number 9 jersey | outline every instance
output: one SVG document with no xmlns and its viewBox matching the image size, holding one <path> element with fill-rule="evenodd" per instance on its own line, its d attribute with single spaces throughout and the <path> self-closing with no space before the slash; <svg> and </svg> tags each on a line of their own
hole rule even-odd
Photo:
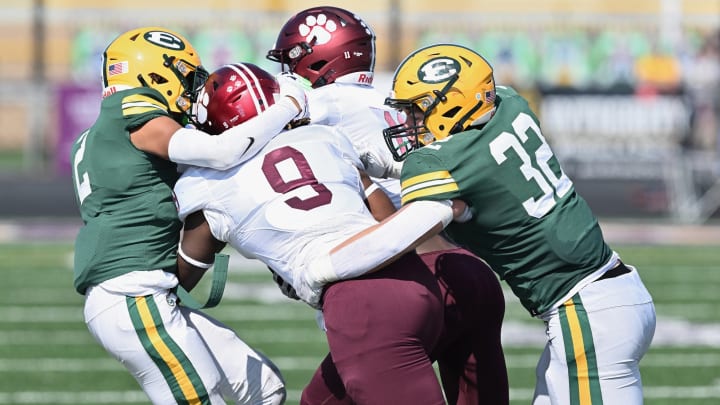
<svg viewBox="0 0 720 405">
<path fill-rule="evenodd" d="M 225 171 L 192 167 L 185 172 L 174 187 L 179 207 L 179 216 L 182 220 L 191 213 L 202 210 L 216 239 L 227 242 L 246 257 L 259 259 L 296 288 L 311 259 L 364 229 L 377 223 L 365 205 L 363 189 L 358 170 L 362 165 L 348 138 L 336 128 L 320 125 L 307 125 L 279 134 L 254 157 L 235 168 Z"/>
<path fill-rule="evenodd" d="M 525 307 L 534 315 L 543 313 L 571 295 L 580 282 L 616 258 L 604 241 L 599 225 L 584 199 L 575 192 L 572 182 L 563 172 L 541 131 L 537 119 L 525 100 L 510 88 L 497 86 L 496 113 L 488 123 L 437 141 L 411 152 L 405 160 L 401 176 L 403 204 L 419 200 L 462 199 L 471 207 L 473 218 L 465 223 L 452 222 L 446 229 L 449 237 L 486 260 L 502 279 L 506 280 Z"/>
</svg>

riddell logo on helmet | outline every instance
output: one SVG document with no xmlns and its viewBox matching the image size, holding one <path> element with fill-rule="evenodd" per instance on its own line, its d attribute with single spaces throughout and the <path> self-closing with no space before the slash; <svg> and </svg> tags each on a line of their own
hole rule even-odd
<svg viewBox="0 0 720 405">
<path fill-rule="evenodd" d="M 133 88 L 127 85 L 112 85 L 103 89 L 102 95 L 102 99 L 110 96 L 116 93 L 116 92 L 126 90 L 131 88 Z"/>
<path fill-rule="evenodd" d="M 117 92 L 117 90 L 115 86 L 111 86 L 104 89 L 102 94 L 102 98 L 105 98 Z"/>
<path fill-rule="evenodd" d="M 360 74 L 357 81 L 359 82 L 357 83 L 372 84 L 373 82 L 373 75 L 368 75 L 363 73 L 361 74 Z"/>
<path fill-rule="evenodd" d="M 364 85 L 372 85 L 374 76 L 373 72 L 356 72 L 341 76 L 335 79 L 336 82 L 341 83 L 352 83 Z"/>
</svg>

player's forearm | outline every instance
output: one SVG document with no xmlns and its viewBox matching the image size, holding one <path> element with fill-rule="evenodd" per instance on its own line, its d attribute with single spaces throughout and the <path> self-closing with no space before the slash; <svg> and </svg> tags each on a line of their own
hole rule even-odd
<svg viewBox="0 0 720 405">
<path fill-rule="evenodd" d="M 178 257 L 177 263 L 178 267 L 177 276 L 180 285 L 188 292 L 192 290 L 199 282 L 207 270 L 207 268 L 194 266 L 181 257 Z"/>
<path fill-rule="evenodd" d="M 397 211 L 394 205 L 386 193 L 366 174 L 362 172 L 361 179 L 364 187 L 365 201 L 373 216 L 377 221 L 381 221 L 390 216 Z"/>
<path fill-rule="evenodd" d="M 177 163 L 211 168 L 223 170 L 233 167 L 247 160 L 254 155 L 271 139 L 283 130 L 287 124 L 297 115 L 298 109 L 294 101 L 288 97 L 283 98 L 267 109 L 264 113 L 237 126 L 229 129 L 218 135 L 210 135 L 202 131 L 188 128 L 182 128 L 177 130 L 170 139 L 168 150 L 170 160 Z"/>
<path fill-rule="evenodd" d="M 339 280 L 353 278 L 369 272 L 375 271 L 390 263 L 441 231 L 453 219 L 453 212 L 450 202 L 418 201 L 405 206 L 395 213 L 381 222 L 358 233 L 333 248 L 329 253 L 315 260 L 309 267 L 309 282 L 320 285 Z"/>
<path fill-rule="evenodd" d="M 177 276 L 182 287 L 189 291 L 196 286 L 206 271 L 213 265 L 215 253 L 219 252 L 224 248 L 225 243 L 216 239 L 212 234 L 208 223 L 204 215 L 201 211 L 197 211 L 188 215 L 185 219 L 182 237 L 182 240 L 178 247 L 178 256 L 177 263 L 178 269 Z"/>
</svg>

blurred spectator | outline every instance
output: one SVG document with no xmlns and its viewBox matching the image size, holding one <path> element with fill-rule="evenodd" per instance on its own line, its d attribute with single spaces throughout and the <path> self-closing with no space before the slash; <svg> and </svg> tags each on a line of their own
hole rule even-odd
<svg viewBox="0 0 720 405">
<path fill-rule="evenodd" d="M 90 81 L 99 86 L 101 82 L 102 62 L 102 55 L 108 43 L 123 31 L 96 26 L 80 27 L 72 39 L 70 52 L 71 80 L 77 83 L 86 83 Z"/>
<path fill-rule="evenodd" d="M 582 30 L 556 28 L 551 31 L 544 32 L 540 46 L 542 56 L 539 81 L 542 85 L 564 87 L 587 87 L 590 80 L 590 70 L 588 52 L 590 45 L 587 33 Z"/>
<path fill-rule="evenodd" d="M 634 86 L 635 82 L 634 66 L 636 57 L 649 51 L 649 44 L 646 36 L 635 30 L 602 29 L 595 31 L 590 31 L 592 38 L 592 47 L 590 51 L 590 62 L 593 87 L 604 88 L 620 87 L 624 88 Z"/>
<path fill-rule="evenodd" d="M 660 93 L 676 93 L 681 90 L 682 82 L 682 71 L 680 63 L 678 59 L 669 46 L 659 43 L 655 39 L 652 43 L 651 51 L 637 58 L 634 69 L 637 82 L 636 91 L 639 95 L 651 96 Z"/>
<path fill-rule="evenodd" d="M 539 67 L 538 55 L 536 49 L 536 45 L 533 41 L 538 37 L 529 31 L 494 30 L 481 33 L 475 47 L 489 60 L 493 60 L 493 67 L 496 73 L 495 79 L 497 83 L 511 86 L 521 89 L 532 89 L 535 85 L 537 72 Z"/>
<path fill-rule="evenodd" d="M 204 57 L 203 62 L 211 71 L 225 64 L 240 60 L 251 62 L 255 60 L 258 53 L 254 48 L 249 37 L 242 31 L 238 29 L 229 30 L 216 27 L 203 30 L 198 30 L 194 36 L 191 36 L 191 40 L 195 45 L 199 53 Z"/>
<path fill-rule="evenodd" d="M 711 35 L 706 36 L 696 56 L 687 63 L 684 79 L 693 108 L 692 122 L 692 134 L 687 146 L 694 149 L 715 150 L 719 147 L 718 139 L 720 108 L 720 34 L 716 32 Z"/>
</svg>

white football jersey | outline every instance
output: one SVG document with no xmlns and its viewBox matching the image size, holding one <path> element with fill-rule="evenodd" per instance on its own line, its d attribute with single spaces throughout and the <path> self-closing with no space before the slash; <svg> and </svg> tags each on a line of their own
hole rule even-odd
<svg viewBox="0 0 720 405">
<path fill-rule="evenodd" d="M 331 248 L 353 235 L 377 223 L 365 205 L 363 188 L 358 171 L 362 164 L 348 139 L 336 128 L 319 125 L 308 125 L 284 132 L 274 138 L 254 157 L 235 168 L 225 171 L 194 167 L 185 171 L 175 186 L 180 218 L 184 220 L 190 213 L 203 210 L 215 238 L 227 242 L 246 257 L 259 259 L 295 286 L 297 277 L 302 277 L 307 264 L 319 255 L 328 253 Z"/>
<path fill-rule="evenodd" d="M 368 152 L 376 156 L 376 161 L 392 162 L 393 158 L 385 142 L 382 131 L 389 126 L 396 125 L 405 121 L 404 115 L 397 111 L 384 105 L 385 96 L 373 87 L 359 84 L 339 83 L 335 82 L 312 90 L 307 93 L 311 119 L 313 123 L 339 127 L 349 138 L 358 153 Z M 373 178 L 389 195 L 396 207 L 400 207 L 400 185 L 398 180 Z"/>
</svg>

